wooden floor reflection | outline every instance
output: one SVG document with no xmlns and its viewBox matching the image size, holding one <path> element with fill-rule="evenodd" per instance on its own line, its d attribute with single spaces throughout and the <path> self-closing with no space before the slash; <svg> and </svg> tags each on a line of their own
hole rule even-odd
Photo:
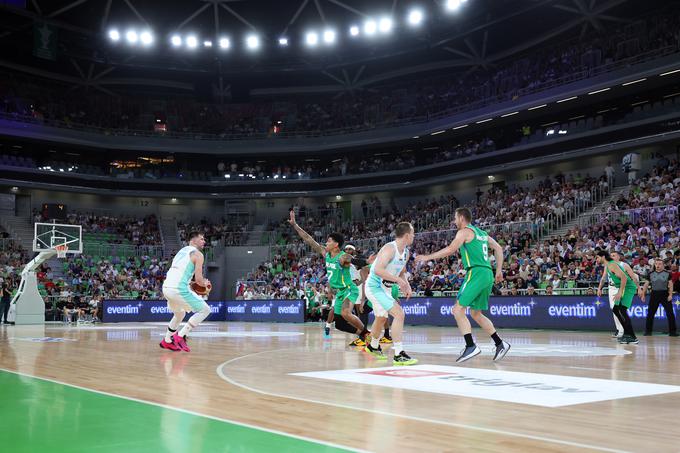
<svg viewBox="0 0 680 453">
<path fill-rule="evenodd" d="M 175 353 L 162 350 L 157 346 L 164 329 L 161 324 L 114 324 L 92 327 L 34 326 L 7 326 L 0 328 L 0 368 L 191 411 L 359 449 L 374 451 L 602 451 L 680 451 L 680 436 L 674 426 L 680 403 L 680 393 L 676 392 L 554 407 L 482 398 L 296 376 L 299 372 L 391 367 L 391 361 L 379 362 L 367 354 L 345 347 L 351 338 L 336 332 L 331 340 L 323 340 L 320 324 L 291 325 L 287 324 L 210 323 L 197 329 L 190 341 L 192 353 Z M 680 386 L 680 339 L 664 336 L 642 337 L 639 345 L 619 346 L 608 334 L 525 330 L 502 332 L 513 348 L 504 361 L 494 364 L 484 338 L 484 354 L 458 368 L 486 370 L 492 378 L 496 371 L 529 373 Z M 424 365 L 455 366 L 455 358 L 462 344 L 455 328 L 407 327 L 404 342 L 407 351 Z"/>
</svg>

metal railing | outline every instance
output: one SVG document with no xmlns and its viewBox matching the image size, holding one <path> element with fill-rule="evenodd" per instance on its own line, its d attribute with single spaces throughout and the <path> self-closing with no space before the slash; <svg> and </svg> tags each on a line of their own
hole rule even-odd
<svg viewBox="0 0 680 453">
<path fill-rule="evenodd" d="M 636 223 L 643 221 L 647 223 L 662 222 L 668 222 L 672 225 L 677 225 L 679 220 L 679 214 L 680 206 L 676 205 L 664 206 L 644 208 L 639 208 L 606 212 L 599 212 L 579 216 L 578 221 L 579 228 L 584 229 L 597 224 Z"/>
<path fill-rule="evenodd" d="M 377 119 L 373 125 L 312 131 L 296 131 L 274 134 L 269 132 L 243 133 L 223 133 L 219 134 L 198 132 L 166 132 L 161 134 L 150 130 L 117 129 L 83 124 L 52 119 L 39 119 L 32 116 L 0 112 L 0 118 L 26 123 L 41 124 L 54 127 L 106 135 L 179 139 L 222 141 L 245 140 L 313 138 L 376 130 L 401 128 L 406 125 L 414 125 L 427 123 L 494 104 L 519 98 L 548 90 L 554 87 L 590 78 L 619 69 L 646 62 L 678 52 L 678 46 L 672 45 L 590 69 L 580 71 L 552 80 L 546 81 L 538 85 L 510 91 L 483 99 L 435 112 L 417 116 L 398 121 L 391 119 Z"/>
<path fill-rule="evenodd" d="M 148 256 L 163 257 L 164 250 L 162 245 L 138 245 L 118 244 L 91 242 L 83 242 L 83 254 L 91 256 Z"/>
<path fill-rule="evenodd" d="M 573 206 L 565 211 L 562 215 L 552 213 L 547 216 L 543 225 L 544 235 L 548 234 L 563 227 L 566 224 L 576 219 L 586 211 L 593 208 L 597 204 L 603 201 L 611 192 L 612 186 L 610 182 L 605 187 L 598 185 L 590 189 L 590 199 L 582 199 L 578 198 L 573 201 Z"/>
</svg>

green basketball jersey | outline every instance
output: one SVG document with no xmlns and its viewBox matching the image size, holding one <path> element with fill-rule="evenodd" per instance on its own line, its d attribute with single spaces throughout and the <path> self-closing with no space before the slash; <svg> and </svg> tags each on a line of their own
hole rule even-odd
<svg viewBox="0 0 680 453">
<path fill-rule="evenodd" d="M 342 289 L 353 285 L 351 278 L 349 267 L 345 267 L 340 264 L 340 259 L 345 253 L 341 252 L 333 258 L 329 253 L 326 254 L 325 259 L 326 268 L 328 276 L 328 282 L 331 288 L 336 289 Z"/>
<path fill-rule="evenodd" d="M 488 233 L 473 225 L 469 225 L 466 227 L 473 231 L 474 235 L 473 240 L 468 243 L 465 243 L 460 247 L 463 264 L 466 270 L 475 267 L 486 267 L 491 269 L 491 266 L 488 253 L 488 241 L 489 237 Z"/>
<path fill-rule="evenodd" d="M 308 301 L 308 302 L 312 303 L 313 302 L 315 298 L 315 294 L 313 290 L 308 288 L 308 289 L 305 290 L 305 296 Z"/>
<path fill-rule="evenodd" d="M 610 271 L 609 266 L 610 263 L 614 263 L 618 265 L 622 272 L 626 275 L 627 279 L 625 291 L 635 291 L 637 288 L 635 281 L 628 275 L 622 262 L 608 261 L 606 269 L 609 280 L 615 288 L 621 288 L 621 279 L 614 273 Z"/>
</svg>

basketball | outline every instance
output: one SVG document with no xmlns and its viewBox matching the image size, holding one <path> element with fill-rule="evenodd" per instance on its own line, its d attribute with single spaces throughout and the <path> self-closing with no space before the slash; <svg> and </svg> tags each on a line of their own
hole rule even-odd
<svg viewBox="0 0 680 453">
<path fill-rule="evenodd" d="M 209 294 L 212 288 L 211 284 L 206 285 L 208 286 L 203 286 L 194 281 L 192 282 L 191 283 L 191 289 L 197 294 L 203 296 L 205 296 Z"/>
</svg>

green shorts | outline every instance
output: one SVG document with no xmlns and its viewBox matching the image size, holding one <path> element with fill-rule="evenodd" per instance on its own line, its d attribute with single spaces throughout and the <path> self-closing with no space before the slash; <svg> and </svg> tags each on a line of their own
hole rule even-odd
<svg viewBox="0 0 680 453">
<path fill-rule="evenodd" d="M 342 307 L 343 303 L 346 299 L 349 299 L 350 303 L 353 304 L 357 302 L 359 298 L 359 288 L 355 285 L 351 285 L 344 288 L 336 289 L 336 293 L 334 301 L 334 313 L 339 315 L 342 311 Z"/>
<path fill-rule="evenodd" d="M 494 283 L 494 276 L 493 272 L 490 268 L 482 267 L 473 267 L 468 270 L 464 283 L 458 293 L 458 302 L 461 306 L 470 308 L 476 310 L 487 310 Z"/>
<path fill-rule="evenodd" d="M 621 294 L 621 299 L 616 302 L 615 301 L 615 305 L 622 305 L 628 309 L 631 309 L 633 299 L 637 291 L 633 288 L 624 288 Z"/>
</svg>

